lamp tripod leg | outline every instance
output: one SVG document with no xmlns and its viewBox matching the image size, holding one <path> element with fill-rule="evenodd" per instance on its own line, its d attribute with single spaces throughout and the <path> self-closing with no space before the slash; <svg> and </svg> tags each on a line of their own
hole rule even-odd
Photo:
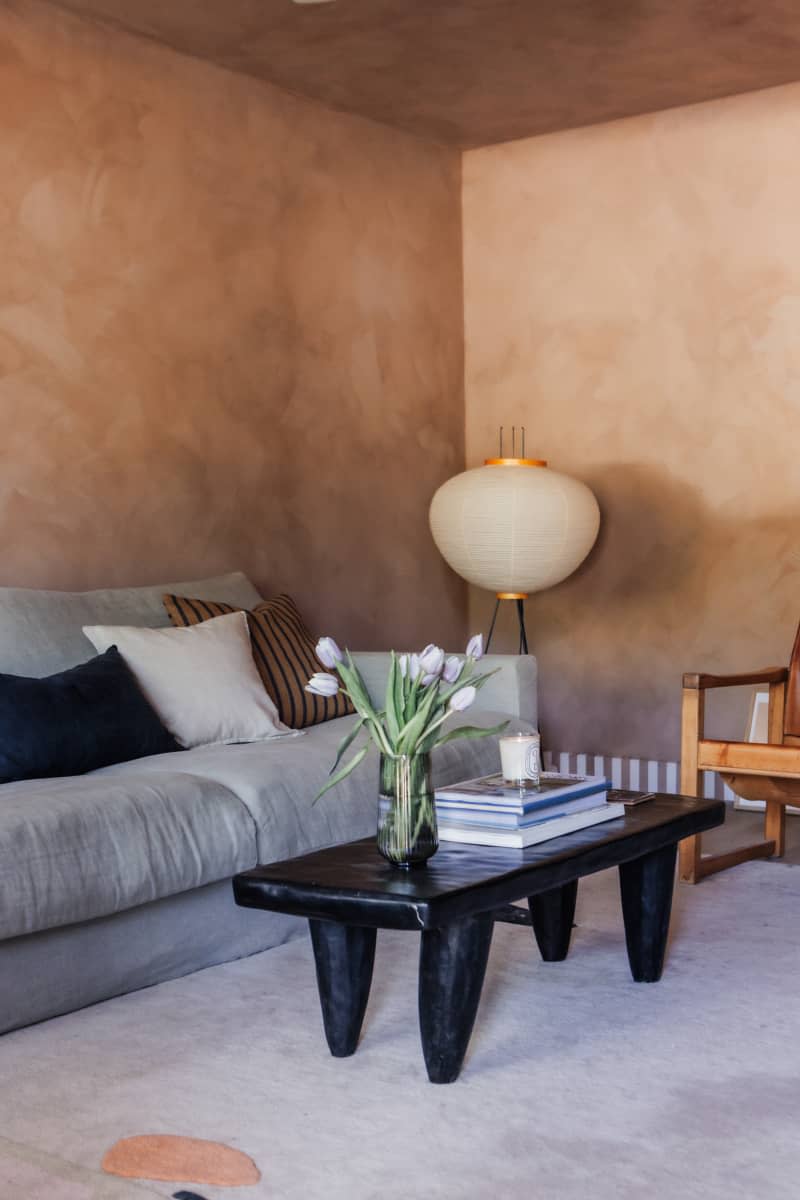
<svg viewBox="0 0 800 1200">
<path fill-rule="evenodd" d="M 485 648 L 485 652 L 488 653 L 497 617 L 500 604 L 500 599 L 498 596 L 495 606 L 487 637 Z"/>
<path fill-rule="evenodd" d="M 528 655 L 528 645 L 525 625 L 524 608 L 524 599 L 518 598 L 516 602 L 520 636 L 519 645 L 519 653 Z"/>
</svg>

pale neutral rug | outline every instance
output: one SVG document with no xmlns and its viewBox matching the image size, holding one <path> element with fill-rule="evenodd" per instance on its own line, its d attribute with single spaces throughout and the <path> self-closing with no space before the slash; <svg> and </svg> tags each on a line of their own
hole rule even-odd
<svg viewBox="0 0 800 1200">
<path fill-rule="evenodd" d="M 137 993 L 0 1039 L 0 1197 L 4 1200 L 140 1200 L 189 1188 L 209 1200 L 396 1200 L 495 1200 L 762 1200 L 796 1200 L 800 1193 L 800 998 L 800 868 L 754 861 L 691 888 L 678 887 L 668 965 L 661 984 L 635 985 L 627 970 L 615 872 L 581 881 L 573 948 L 565 964 L 542 964 L 529 929 L 497 925 L 481 1008 L 463 1075 L 453 1086 L 431 1086 L 425 1077 L 416 1024 L 416 936 L 399 933 L 380 934 L 373 989 L 360 1049 L 350 1060 L 331 1059 L 324 1042 L 309 943 L 303 938 L 261 955 Z M 115 1179 L 98 1170 L 104 1155 L 117 1139 L 143 1133 L 166 1133 L 221 1141 L 253 1157 L 263 1176 L 257 1185 L 234 1189 Z"/>
</svg>

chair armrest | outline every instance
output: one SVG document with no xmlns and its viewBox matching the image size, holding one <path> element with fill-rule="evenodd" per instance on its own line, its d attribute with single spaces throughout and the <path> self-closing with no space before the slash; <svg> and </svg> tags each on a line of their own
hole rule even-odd
<svg viewBox="0 0 800 1200">
<path fill-rule="evenodd" d="M 797 779 L 800 775 L 800 747 L 762 743 L 746 743 L 730 742 L 708 739 L 699 742 L 698 769 L 736 774 L 772 776 L 780 778 Z"/>
<path fill-rule="evenodd" d="M 773 667 L 745 673 L 726 675 L 720 675 L 689 673 L 683 675 L 683 689 L 702 690 L 723 687 L 762 684 L 778 684 L 786 682 L 788 678 L 788 669 L 781 667 Z"/>
</svg>

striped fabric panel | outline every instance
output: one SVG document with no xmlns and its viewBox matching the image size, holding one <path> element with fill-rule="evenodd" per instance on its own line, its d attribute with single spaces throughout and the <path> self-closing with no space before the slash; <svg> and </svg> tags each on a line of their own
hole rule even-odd
<svg viewBox="0 0 800 1200">
<path fill-rule="evenodd" d="M 679 794 L 679 762 L 583 754 L 571 752 L 553 752 L 544 750 L 542 754 L 544 769 L 567 774 L 603 774 L 612 781 L 612 787 L 644 791 L 656 791 L 668 794 Z M 749 801 L 735 795 L 718 772 L 704 771 L 702 775 L 703 798 L 722 800 L 738 809 L 764 810 L 765 804 L 760 801 Z M 789 806 L 786 813 L 800 816 L 800 809 Z"/>
<path fill-rule="evenodd" d="M 679 794 L 679 763 L 670 761 L 562 752 L 543 751 L 543 761 L 546 769 L 563 773 L 602 774 L 612 781 L 612 787 L 643 791 L 655 791 L 667 794 Z M 704 796 L 733 802 L 735 797 L 717 772 L 703 772 L 703 782 Z"/>
<path fill-rule="evenodd" d="M 330 698 L 312 695 L 303 689 L 312 673 L 326 670 L 315 655 L 314 642 L 290 596 L 282 595 L 247 612 L 253 656 L 266 690 L 277 706 L 281 720 L 292 728 L 299 729 L 355 712 L 350 702 L 342 693 Z M 163 602 L 173 626 L 194 625 L 215 617 L 242 610 L 228 604 L 165 594 Z"/>
</svg>

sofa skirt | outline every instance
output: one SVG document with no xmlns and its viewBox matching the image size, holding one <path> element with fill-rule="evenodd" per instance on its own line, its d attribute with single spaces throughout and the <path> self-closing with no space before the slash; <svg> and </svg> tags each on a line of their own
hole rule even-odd
<svg viewBox="0 0 800 1200">
<path fill-rule="evenodd" d="M 294 917 L 240 908 L 234 903 L 230 879 L 109 916 L 0 942 L 0 1034 L 126 993 L 271 948 L 307 932 L 306 922 Z"/>
</svg>

